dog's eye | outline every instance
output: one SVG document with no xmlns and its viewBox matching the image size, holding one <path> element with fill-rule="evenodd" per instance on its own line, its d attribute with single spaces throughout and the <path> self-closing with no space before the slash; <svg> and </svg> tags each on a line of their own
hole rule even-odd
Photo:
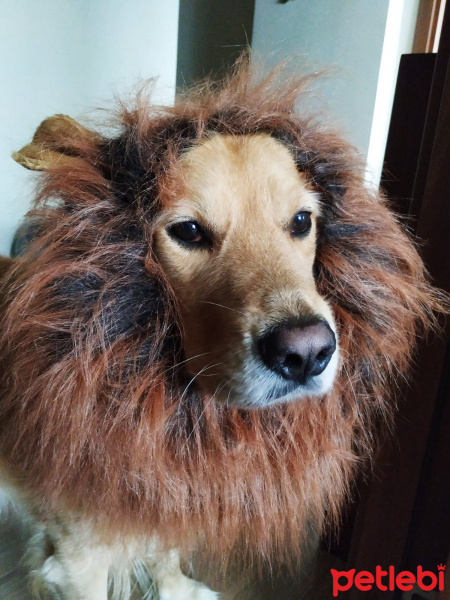
<svg viewBox="0 0 450 600">
<path fill-rule="evenodd" d="M 301 211 L 295 215 L 291 223 L 290 232 L 293 237 L 301 237 L 309 232 L 311 225 L 311 213 L 305 211 Z"/>
<path fill-rule="evenodd" d="M 186 246 L 191 247 L 200 247 L 208 244 L 208 237 L 199 225 L 199 224 L 194 221 L 184 221 L 171 226 L 167 230 L 168 233 L 172 238 Z"/>
</svg>

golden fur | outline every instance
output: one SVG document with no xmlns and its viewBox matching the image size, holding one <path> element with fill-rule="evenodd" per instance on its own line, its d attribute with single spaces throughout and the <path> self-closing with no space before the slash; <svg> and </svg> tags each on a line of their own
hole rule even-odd
<svg viewBox="0 0 450 600">
<path fill-rule="evenodd" d="M 142 94 L 133 108 L 121 108 L 116 137 L 94 133 L 61 116 L 43 123 L 33 143 L 15 158 L 30 168 L 45 169 L 33 214 L 42 220 L 37 238 L 3 281 L 2 297 L 7 306 L 1 322 L 1 453 L 16 483 L 39 520 L 53 514 L 89 521 L 102 541 L 157 536 L 166 546 L 188 551 L 200 546 L 216 558 L 240 552 L 245 559 L 295 560 L 308 522 L 319 528 L 336 521 L 353 472 L 372 447 L 373 421 L 389 417 L 391 402 L 387 388 L 407 370 L 418 330 L 428 329 L 441 300 L 428 283 L 416 249 L 382 198 L 366 188 L 354 150 L 321 125 L 295 114 L 294 107 L 304 80 L 274 83 L 274 75 L 257 82 L 245 64 L 237 72 L 218 89 L 204 86 L 181 98 L 175 107 L 154 108 Z M 318 313 L 328 319 L 338 334 L 340 363 L 330 391 L 254 410 L 242 408 L 242 395 L 233 402 L 233 371 L 241 369 L 249 334 L 293 313 Z M 210 253 L 185 251 L 167 235 L 167 226 L 180 217 L 194 217 L 212 229 L 216 245 Z M 296 211 L 306 209 L 312 213 L 313 233 L 304 240 L 291 240 L 284 227 Z"/>
</svg>

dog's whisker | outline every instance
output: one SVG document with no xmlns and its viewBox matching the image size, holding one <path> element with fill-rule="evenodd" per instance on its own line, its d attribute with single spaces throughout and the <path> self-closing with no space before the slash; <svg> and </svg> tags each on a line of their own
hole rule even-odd
<svg viewBox="0 0 450 600">
<path fill-rule="evenodd" d="M 180 397 L 179 403 L 181 404 L 183 400 L 186 395 L 189 388 L 199 376 L 203 374 L 205 371 L 209 369 L 220 365 L 222 363 L 217 363 L 208 365 L 204 366 L 201 370 L 196 373 L 185 387 L 184 391 L 183 392 Z"/>
<path fill-rule="evenodd" d="M 203 300 L 201 300 L 201 303 L 213 305 L 230 311 L 235 312 L 244 316 L 247 316 L 248 313 L 235 309 L 219 303 Z"/>
<path fill-rule="evenodd" d="M 203 356 L 206 356 L 214 353 L 218 351 L 210 351 L 208 352 L 200 353 L 196 355 L 183 360 L 178 362 L 164 370 L 163 373 L 167 373 L 171 371 L 179 370 L 180 367 L 184 365 L 190 361 L 194 360 Z"/>
<path fill-rule="evenodd" d="M 351 391 L 355 401 L 355 406 L 359 406 L 357 395 L 353 385 L 353 383 L 348 372 L 346 367 L 344 363 L 342 366 L 342 368 L 346 376 L 350 386 Z"/>
<path fill-rule="evenodd" d="M 210 398 L 209 398 L 200 414 L 192 428 L 192 429 L 187 437 L 185 442 L 182 448 L 183 451 L 187 444 L 187 443 L 194 433 L 197 427 L 198 427 L 202 417 L 210 404 L 214 399 L 216 395 L 220 392 L 223 387 L 219 383 L 217 387 L 216 387 L 215 391 Z"/>
<path fill-rule="evenodd" d="M 182 404 L 185 397 L 187 393 L 189 388 L 194 382 L 197 378 L 199 376 L 209 369 L 219 365 L 221 363 L 216 363 L 216 364 L 204 366 L 200 371 L 196 373 L 185 387 L 183 393 L 182 393 L 178 402 L 177 415 L 180 415 Z"/>
<path fill-rule="evenodd" d="M 231 393 L 231 389 L 230 389 L 227 395 L 227 397 L 225 401 L 225 404 L 228 408 L 229 406 L 229 401 Z"/>
</svg>

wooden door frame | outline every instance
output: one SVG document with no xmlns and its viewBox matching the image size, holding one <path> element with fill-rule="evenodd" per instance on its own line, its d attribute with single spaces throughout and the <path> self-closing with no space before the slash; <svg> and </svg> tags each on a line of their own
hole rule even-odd
<svg viewBox="0 0 450 600">
<path fill-rule="evenodd" d="M 445 8 L 446 0 L 420 0 L 418 10 L 413 46 L 412 53 L 428 53 L 435 52 L 435 46 L 439 39 L 435 39 L 440 35 L 439 26 L 440 17 Z"/>
</svg>

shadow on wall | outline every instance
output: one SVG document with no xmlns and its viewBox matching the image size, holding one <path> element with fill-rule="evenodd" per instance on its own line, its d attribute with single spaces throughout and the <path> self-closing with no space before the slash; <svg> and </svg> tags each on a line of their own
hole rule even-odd
<svg viewBox="0 0 450 600">
<path fill-rule="evenodd" d="M 223 75 L 245 47 L 251 44 L 252 37 L 255 0 L 217 0 L 212 3 L 207 0 L 180 0 L 179 15 L 179 20 L 177 70 L 177 88 L 187 86 L 211 73 L 215 77 Z"/>
</svg>

